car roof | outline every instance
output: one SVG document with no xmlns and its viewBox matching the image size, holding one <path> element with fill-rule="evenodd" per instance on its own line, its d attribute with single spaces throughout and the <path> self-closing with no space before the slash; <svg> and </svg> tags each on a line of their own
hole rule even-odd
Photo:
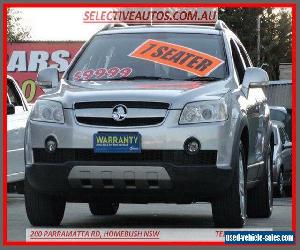
<svg viewBox="0 0 300 250">
<path fill-rule="evenodd" d="M 170 33 L 199 33 L 203 34 L 220 35 L 221 31 L 220 30 L 216 30 L 214 26 L 210 26 L 190 25 L 135 25 L 137 26 L 116 27 L 106 30 L 100 30 L 97 34 L 97 35 L 108 34 L 119 34 L 140 33 L 157 33 L 161 32 Z"/>
</svg>

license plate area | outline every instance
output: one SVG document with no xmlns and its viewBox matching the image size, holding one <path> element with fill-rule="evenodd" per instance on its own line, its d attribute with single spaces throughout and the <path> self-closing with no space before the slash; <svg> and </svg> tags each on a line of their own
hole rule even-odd
<svg viewBox="0 0 300 250">
<path fill-rule="evenodd" d="M 141 135 L 137 132 L 99 132 L 93 135 L 93 144 L 94 152 L 97 153 L 141 153 Z"/>
</svg>

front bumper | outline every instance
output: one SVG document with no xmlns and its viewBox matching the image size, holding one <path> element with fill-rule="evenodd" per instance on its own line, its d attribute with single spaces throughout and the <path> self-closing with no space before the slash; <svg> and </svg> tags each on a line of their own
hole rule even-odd
<svg viewBox="0 0 300 250">
<path fill-rule="evenodd" d="M 210 200 L 214 197 L 221 195 L 232 184 L 232 170 L 223 170 L 211 165 L 191 166 L 180 166 L 168 163 L 138 162 L 133 163 L 119 162 L 84 162 L 68 162 L 61 164 L 37 164 L 27 165 L 26 170 L 26 177 L 30 185 L 35 189 L 41 192 L 63 196 L 67 201 L 82 202 L 86 202 L 98 200 L 110 200 L 122 202 L 142 203 L 159 202 L 182 203 L 188 203 L 197 201 Z"/>
<path fill-rule="evenodd" d="M 58 142 L 58 148 L 69 148 L 78 149 L 82 148 L 89 149 L 93 149 L 93 134 L 100 132 L 139 132 L 142 139 L 142 150 L 183 150 L 185 141 L 191 137 L 198 139 L 201 145 L 201 150 L 215 150 L 218 152 L 216 164 L 217 168 L 224 169 L 231 169 L 231 161 L 232 149 L 237 120 L 235 119 L 230 119 L 220 122 L 192 124 L 186 125 L 179 125 L 178 120 L 182 110 L 169 110 L 166 119 L 162 124 L 155 126 L 118 128 L 114 127 L 102 127 L 83 125 L 77 123 L 74 114 L 74 110 L 65 108 L 64 112 L 65 120 L 64 124 L 38 122 L 29 120 L 28 123 L 26 137 L 26 151 L 27 163 L 31 164 L 35 162 L 29 160 L 32 148 L 44 148 L 47 137 L 52 136 L 56 138 Z"/>
<path fill-rule="evenodd" d="M 37 122 L 29 120 L 26 132 L 26 177 L 31 186 L 39 191 L 64 196 L 67 201 L 85 202 L 105 199 L 123 202 L 142 203 L 155 202 L 188 203 L 195 201 L 210 200 L 214 197 L 223 194 L 232 182 L 231 156 L 237 119 L 230 119 L 220 122 L 183 125 L 177 125 L 181 110 L 169 110 L 165 121 L 161 124 L 156 126 L 119 128 L 113 127 L 101 127 L 78 124 L 74 116 L 74 109 L 64 109 L 65 124 L 60 124 Z M 100 132 L 139 132 L 142 139 L 142 154 L 122 154 L 106 155 L 93 153 L 93 134 Z M 184 143 L 189 137 L 194 137 L 199 140 L 201 147 L 200 154 L 188 157 L 184 151 Z M 58 144 L 57 152 L 52 155 L 44 153 L 45 140 L 50 136 L 56 137 Z"/>
</svg>

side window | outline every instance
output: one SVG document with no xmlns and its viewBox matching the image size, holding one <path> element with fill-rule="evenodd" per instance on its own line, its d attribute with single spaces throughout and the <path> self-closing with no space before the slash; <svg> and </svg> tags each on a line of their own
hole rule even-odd
<svg viewBox="0 0 300 250">
<path fill-rule="evenodd" d="M 245 68 L 244 63 L 239 52 L 238 48 L 236 44 L 232 39 L 230 42 L 232 53 L 234 64 L 237 71 L 240 84 L 242 83 L 244 76 L 245 72 Z"/>
<path fill-rule="evenodd" d="M 242 44 L 239 43 L 239 45 L 238 43 L 239 49 L 243 58 L 244 62 L 247 68 L 248 67 L 252 67 L 252 63 L 248 55 L 247 54 L 246 50 L 245 49 L 242 45 Z"/>
<path fill-rule="evenodd" d="M 8 88 L 7 87 L 8 95 L 9 99 L 11 103 L 15 106 L 22 106 L 23 108 L 23 104 L 19 94 L 17 90 L 14 85 L 14 83 L 9 80 L 7 80 Z"/>
</svg>

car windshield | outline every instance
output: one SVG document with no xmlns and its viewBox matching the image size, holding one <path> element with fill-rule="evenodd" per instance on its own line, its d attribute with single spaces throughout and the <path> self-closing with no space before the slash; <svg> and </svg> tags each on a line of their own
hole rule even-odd
<svg viewBox="0 0 300 250">
<path fill-rule="evenodd" d="M 108 34 L 96 35 L 91 41 L 71 68 L 67 75 L 67 79 L 74 84 L 79 81 L 88 83 L 92 81 L 115 80 L 184 80 L 195 81 L 199 80 L 214 81 L 226 78 L 228 74 L 227 65 L 222 36 L 214 34 L 184 33 L 169 33 L 145 33 L 123 34 Z"/>
</svg>

